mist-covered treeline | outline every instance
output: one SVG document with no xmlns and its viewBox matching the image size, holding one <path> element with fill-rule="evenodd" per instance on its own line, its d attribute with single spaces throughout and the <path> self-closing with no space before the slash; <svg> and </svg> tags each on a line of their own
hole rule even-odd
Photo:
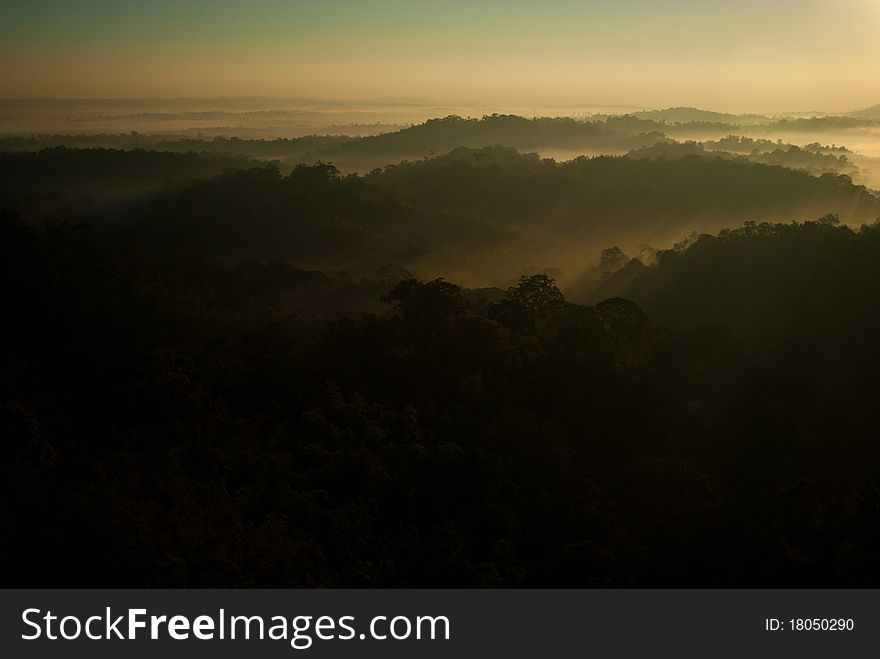
<svg viewBox="0 0 880 659">
<path fill-rule="evenodd" d="M 299 166 L 284 176 L 273 165 L 220 157 L 140 151 L 58 149 L 0 156 L 2 205 L 29 221 L 57 219 L 113 226 L 123 241 L 196 257 L 215 257 L 231 262 L 246 258 L 287 260 L 301 268 L 326 271 L 346 270 L 356 277 L 368 276 L 390 262 L 430 277 L 445 276 L 471 286 L 507 285 L 525 270 L 552 272 L 566 287 L 593 263 L 602 247 L 616 245 L 633 254 L 644 244 L 664 248 L 695 232 L 735 226 L 745 219 L 758 221 L 801 220 L 837 212 L 844 223 L 857 226 L 880 217 L 880 199 L 845 176 L 820 175 L 743 161 L 687 155 L 675 158 L 610 157 L 582 158 L 562 163 L 502 147 L 480 149 L 460 148 L 428 160 L 400 164 L 362 175 L 343 175 L 333 165 Z"/>
<path fill-rule="evenodd" d="M 208 139 L 144 133 L 63 135 L 9 135 L 0 137 L 0 149 L 7 151 L 33 151 L 60 146 L 84 148 L 149 148 L 171 151 L 219 152 L 258 157 L 281 157 L 292 159 L 309 156 L 326 159 L 371 156 L 386 160 L 381 165 L 407 158 L 419 158 L 434 153 L 444 153 L 460 146 L 476 148 L 501 144 L 524 150 L 552 147 L 581 147 L 594 152 L 624 152 L 632 148 L 649 145 L 666 137 L 657 130 L 664 124 L 630 117 L 611 117 L 594 120 L 582 120 L 564 117 L 536 118 L 495 114 L 477 118 L 463 117 L 456 115 L 433 119 L 398 130 L 364 137 L 348 136 L 312 136 L 284 139 L 256 139 L 231 136 Z"/>
<path fill-rule="evenodd" d="M 826 173 L 844 174 L 854 178 L 860 175 L 859 168 L 851 161 L 846 153 L 839 153 L 831 149 L 825 150 L 820 147 L 804 148 L 792 145 L 779 145 L 772 143 L 774 148 L 761 150 L 758 147 L 769 141 L 730 138 L 726 140 L 710 141 L 705 143 L 692 141 L 682 142 L 660 142 L 648 147 L 632 150 L 627 155 L 632 158 L 677 159 L 686 156 L 693 156 L 714 159 L 735 159 L 774 166 L 781 166 L 805 171 L 817 176 Z M 729 152 L 715 148 L 723 142 L 731 143 L 740 149 L 751 143 L 755 145 L 752 151 L 747 153 Z"/>
<path fill-rule="evenodd" d="M 132 132 L 125 134 L 105 134 L 4 136 L 0 137 L 0 151 L 12 153 L 17 152 L 36 152 L 61 146 L 73 149 L 116 149 L 129 150 L 140 149 L 176 153 L 187 153 L 231 155 L 242 157 L 294 160 L 322 150 L 332 145 L 349 142 L 352 138 L 346 135 L 328 136 L 319 135 L 295 138 L 260 139 L 218 136 L 209 139 L 168 134 L 152 134 Z"/>
<path fill-rule="evenodd" d="M 63 218 L 76 220 L 91 219 L 96 211 L 109 204 L 147 197 L 168 186 L 190 180 L 203 179 L 247 168 L 267 166 L 247 158 L 215 156 L 210 154 L 178 153 L 138 149 L 129 151 L 102 149 L 73 149 L 60 146 L 32 152 L 0 152 L 0 208 L 16 212 L 33 221 L 57 220 Z"/>
<path fill-rule="evenodd" d="M 620 153 L 662 141 L 750 134 L 757 137 L 779 133 L 819 133 L 877 128 L 879 117 L 831 116 L 771 118 L 758 115 L 733 115 L 686 108 L 672 108 L 667 110 L 638 112 L 626 115 L 601 115 L 579 119 L 568 117 L 526 117 L 510 114 L 493 114 L 480 117 L 450 116 L 432 119 L 396 130 L 363 136 L 345 134 L 345 126 L 340 126 L 340 134 L 310 135 L 292 138 L 264 138 L 240 137 L 232 126 L 226 129 L 228 134 L 202 138 L 186 134 L 138 132 L 112 133 L 1 135 L 0 151 L 33 151 L 60 146 L 76 148 L 146 148 L 167 151 L 191 151 L 293 159 L 307 155 L 319 157 L 371 156 L 402 158 L 420 158 L 433 152 L 442 153 L 461 146 L 480 148 L 485 146 L 504 145 L 527 151 L 558 147 L 581 148 L 590 153 Z"/>
<path fill-rule="evenodd" d="M 136 132 L 112 133 L 0 135 L 0 152 L 34 152 L 58 147 L 120 149 L 145 149 L 181 153 L 197 153 L 277 161 L 286 173 L 295 165 L 331 162 L 343 172 L 366 172 L 405 160 L 418 160 L 444 154 L 463 146 L 476 149 L 501 145 L 566 161 L 579 156 L 638 154 L 640 158 L 656 155 L 667 157 L 688 153 L 727 158 L 737 153 L 752 161 L 803 169 L 815 174 L 829 172 L 851 174 L 860 182 L 876 187 L 880 184 L 880 170 L 872 147 L 878 122 L 868 116 L 872 109 L 846 116 L 790 117 L 774 118 L 757 115 L 735 115 L 688 108 L 671 108 L 623 115 L 597 115 L 578 119 L 567 117 L 528 117 L 506 114 L 492 114 L 477 118 L 449 115 L 393 130 L 376 125 L 376 134 L 362 135 L 363 126 L 339 126 L 335 134 L 253 138 L 245 127 L 212 127 L 204 137 L 201 132 L 167 133 Z M 868 154 L 837 146 L 851 141 L 857 148 L 867 147 Z"/>
</svg>

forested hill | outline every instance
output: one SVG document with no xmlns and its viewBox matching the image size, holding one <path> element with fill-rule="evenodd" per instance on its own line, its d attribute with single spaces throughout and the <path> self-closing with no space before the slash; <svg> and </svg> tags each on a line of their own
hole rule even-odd
<svg viewBox="0 0 880 659">
<path fill-rule="evenodd" d="M 880 321 L 880 297 L 874 293 L 880 280 L 880 222 L 855 230 L 838 225 L 834 216 L 813 222 L 781 224 L 749 223 L 736 229 L 698 237 L 675 249 L 657 252 L 656 262 L 648 266 L 619 259 L 620 269 L 605 276 L 604 284 L 593 293 L 594 300 L 610 295 L 622 295 L 637 302 L 658 321 L 677 329 L 691 329 L 710 324 L 726 326 L 743 339 L 769 345 L 781 341 L 833 349 L 855 356 L 859 346 L 873 353 Z"/>
<path fill-rule="evenodd" d="M 708 111 L 693 107 L 672 107 L 659 110 L 646 110 L 634 112 L 629 115 L 641 119 L 670 123 L 685 123 L 694 122 L 721 123 L 737 125 L 744 125 L 760 123 L 769 123 L 773 120 L 765 115 L 751 114 L 737 114 Z"/>
<path fill-rule="evenodd" d="M 880 214 L 880 200 L 863 186 L 854 185 L 849 177 L 829 174 L 817 177 L 787 168 L 739 161 L 686 156 L 673 160 L 656 160 L 627 157 L 580 158 L 562 163 L 498 147 L 476 150 L 461 148 L 441 157 L 391 168 L 367 179 L 377 186 L 402 189 L 409 198 L 431 206 L 472 210 L 509 221 L 571 228 L 613 221 L 621 231 L 636 226 L 680 225 L 698 217 L 708 224 L 728 222 L 730 218 L 751 219 L 801 219 L 838 211 L 842 222 L 857 225 L 875 220 Z"/>
<path fill-rule="evenodd" d="M 364 176 L 342 175 L 332 165 L 299 166 L 287 177 L 271 167 L 232 169 L 214 178 L 210 175 L 235 165 L 251 167 L 252 163 L 219 158 L 145 152 L 56 150 L 1 156 L 0 163 L 9 175 L 0 179 L 3 206 L 27 219 L 61 219 L 113 225 L 129 233 L 133 241 L 197 256 L 224 260 L 281 258 L 308 269 L 347 270 L 362 277 L 389 263 L 478 286 L 504 284 L 527 266 L 555 270 L 564 279 L 576 276 L 609 244 L 636 251 L 642 245 L 668 246 L 690 234 L 739 225 L 743 220 L 792 222 L 834 213 L 850 226 L 872 223 L 880 214 L 880 200 L 845 176 L 815 176 L 781 167 L 687 156 L 674 160 L 598 157 L 561 163 L 502 148 L 462 149 L 429 160 L 397 165 Z M 92 195 L 121 194 L 125 190 L 140 190 L 134 199 L 100 206 L 81 202 Z M 208 177 L 166 185 L 176 177 Z"/>
<path fill-rule="evenodd" d="M 581 147 L 593 150 L 621 150 L 652 144 L 664 136 L 655 131 L 656 124 L 627 117 L 611 117 L 603 121 L 591 121 L 568 118 L 529 118 L 513 115 L 490 115 L 478 119 L 453 116 L 435 119 L 395 132 L 361 138 L 350 143 L 326 148 L 325 153 L 364 153 L 421 156 L 431 151 L 442 153 L 461 146 L 476 148 L 495 145 L 503 145 L 523 150 L 551 147 Z"/>
</svg>

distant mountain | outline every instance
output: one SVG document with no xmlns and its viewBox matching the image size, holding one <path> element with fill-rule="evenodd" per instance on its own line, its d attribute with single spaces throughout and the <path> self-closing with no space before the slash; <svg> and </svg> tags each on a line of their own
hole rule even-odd
<svg viewBox="0 0 880 659">
<path fill-rule="evenodd" d="M 850 112 L 849 116 L 866 119 L 880 119 L 880 104 L 878 104 L 861 110 Z"/>
<path fill-rule="evenodd" d="M 479 118 L 463 117 L 454 115 L 430 120 L 397 131 L 343 141 L 313 151 L 300 159 L 304 162 L 324 161 L 333 163 L 343 169 L 365 171 L 404 160 L 416 160 L 451 151 L 457 147 L 480 148 L 502 145 L 526 152 L 552 149 L 575 150 L 584 153 L 623 154 L 632 149 L 650 146 L 667 138 L 659 129 L 665 127 L 657 122 L 643 120 L 627 115 L 605 117 L 601 119 L 585 120 L 562 117 L 545 118 L 530 118 L 514 115 L 493 114 Z"/>
<path fill-rule="evenodd" d="M 741 114 L 741 115 L 703 110 L 692 107 L 673 107 L 661 110 L 650 110 L 632 113 L 632 116 L 644 119 L 673 123 L 702 122 L 742 124 L 749 124 L 769 122 L 770 118 L 763 115 L 753 114 Z"/>
</svg>

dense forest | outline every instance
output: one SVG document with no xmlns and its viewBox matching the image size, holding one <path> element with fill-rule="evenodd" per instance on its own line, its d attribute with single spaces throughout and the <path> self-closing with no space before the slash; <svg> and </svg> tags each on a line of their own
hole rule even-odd
<svg viewBox="0 0 880 659">
<path fill-rule="evenodd" d="M 766 140 L 730 138 L 683 153 L 657 150 L 560 162 L 486 143 L 354 175 L 328 163 L 290 167 L 237 154 L 60 148 L 0 154 L 0 289 L 6 308 L 0 363 L 0 429 L 5 451 L 0 503 L 4 586 L 766 586 L 880 586 L 880 456 L 875 430 L 880 304 L 871 292 L 880 278 L 880 198 L 834 169 L 846 151 L 815 146 L 782 153 L 829 168 L 814 173 L 761 160 L 779 146 Z"/>
<path fill-rule="evenodd" d="M 505 147 L 461 148 L 427 160 L 400 163 L 362 175 L 342 174 L 334 165 L 298 166 L 285 176 L 273 164 L 212 155 L 94 149 L 59 149 L 0 155 L 0 196 L 4 207 L 28 220 L 62 219 L 106 226 L 131 244 L 198 257 L 220 258 L 230 263 L 243 259 L 283 259 L 307 270 L 346 271 L 354 277 L 371 276 L 381 265 L 398 264 L 429 279 L 444 277 L 469 286 L 509 286 L 527 269 L 553 274 L 564 289 L 581 278 L 599 258 L 600 248 L 614 245 L 635 254 L 644 246 L 668 246 L 694 233 L 738 226 L 742 221 L 798 221 L 837 212 L 843 223 L 857 226 L 880 218 L 880 199 L 847 176 L 827 172 L 819 176 L 781 166 L 750 162 L 745 158 L 607 156 L 559 162 Z"/>
</svg>

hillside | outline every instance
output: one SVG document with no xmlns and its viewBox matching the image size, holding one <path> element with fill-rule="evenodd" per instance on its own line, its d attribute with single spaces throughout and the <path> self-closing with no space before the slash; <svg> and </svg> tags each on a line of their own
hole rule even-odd
<svg viewBox="0 0 880 659">
<path fill-rule="evenodd" d="M 4 206 L 30 220 L 59 218 L 112 225 L 131 234 L 131 240 L 228 262 L 243 258 L 287 260 L 305 269 L 346 270 L 362 277 L 391 262 L 427 275 L 453 277 L 471 286 L 503 285 L 526 269 L 553 272 L 567 285 L 609 244 L 634 253 L 643 245 L 666 247 L 695 231 L 704 232 L 737 225 L 744 221 L 792 221 L 834 213 L 851 226 L 873 222 L 880 214 L 880 199 L 845 176 L 815 175 L 778 166 L 690 155 L 672 159 L 624 157 L 582 158 L 562 163 L 499 147 L 484 149 L 459 148 L 446 155 L 385 168 L 365 176 L 343 175 L 332 165 L 299 166 L 287 177 L 270 166 L 253 167 L 254 162 L 185 154 L 64 149 L 2 156 L 0 163 L 10 174 L 1 182 Z"/>
</svg>

